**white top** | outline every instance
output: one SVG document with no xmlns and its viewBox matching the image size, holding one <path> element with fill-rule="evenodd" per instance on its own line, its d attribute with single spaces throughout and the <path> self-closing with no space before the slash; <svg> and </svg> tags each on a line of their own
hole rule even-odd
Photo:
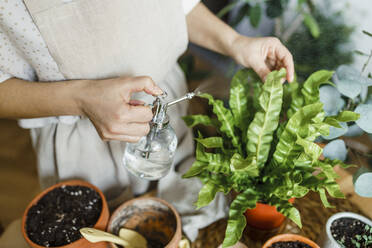
<svg viewBox="0 0 372 248">
<path fill-rule="evenodd" d="M 59 71 L 58 67 L 48 50 L 46 44 L 22 0 L 0 0 L 0 83 L 10 78 L 14 77 L 29 81 L 60 81 L 65 79 Z M 56 117 L 30 119 L 23 119 L 19 121 L 20 126 L 24 128 L 33 128 L 42 127 L 51 123 L 62 122 L 67 124 L 75 122 L 79 117 L 75 116 L 62 116 Z M 201 0 L 183 0 L 184 14 L 188 14 L 196 5 Z"/>
</svg>

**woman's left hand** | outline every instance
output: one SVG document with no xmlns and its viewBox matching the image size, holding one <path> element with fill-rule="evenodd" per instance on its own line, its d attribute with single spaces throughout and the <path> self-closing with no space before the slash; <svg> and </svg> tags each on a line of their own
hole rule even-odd
<svg viewBox="0 0 372 248">
<path fill-rule="evenodd" d="M 251 68 L 260 76 L 262 80 L 265 80 L 267 74 L 273 70 L 277 70 L 284 67 L 287 71 L 286 79 L 290 82 L 292 82 L 294 78 L 294 67 L 293 58 L 291 54 L 288 50 L 280 41 L 280 40 L 274 37 L 266 37 L 254 38 L 238 35 L 231 44 L 230 51 L 230 56 L 238 63 L 245 67 Z"/>
</svg>

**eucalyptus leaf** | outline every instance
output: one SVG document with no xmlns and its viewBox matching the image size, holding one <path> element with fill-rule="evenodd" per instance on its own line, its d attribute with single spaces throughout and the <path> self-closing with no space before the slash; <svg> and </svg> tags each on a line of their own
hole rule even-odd
<svg viewBox="0 0 372 248">
<path fill-rule="evenodd" d="M 337 139 L 339 140 L 334 140 L 327 144 L 323 149 L 323 153 L 324 157 L 328 158 L 333 160 L 336 159 L 343 161 L 345 161 L 347 156 L 347 151 L 345 143 L 343 140 Z"/>
<path fill-rule="evenodd" d="M 360 114 L 360 118 L 356 122 L 357 125 L 366 132 L 368 133 L 372 133 L 372 104 L 360 104 L 355 110 L 355 112 Z"/>
<path fill-rule="evenodd" d="M 341 97 L 341 95 L 338 90 L 334 87 L 330 85 L 325 85 L 321 87 L 320 86 L 319 93 L 320 100 L 324 105 L 324 112 L 325 110 L 327 116 L 335 115 L 344 107 L 345 103 L 345 102 Z"/>
<path fill-rule="evenodd" d="M 361 167 L 353 176 L 353 180 L 355 192 L 359 195 L 363 197 L 372 197 L 372 172 L 371 170 L 366 168 L 367 167 Z"/>
<path fill-rule="evenodd" d="M 364 131 L 356 124 L 355 124 L 348 126 L 348 130 L 347 133 L 344 134 L 344 136 L 349 137 L 355 137 L 363 135 Z"/>
<path fill-rule="evenodd" d="M 360 74 L 357 70 L 350 66 L 344 65 L 340 65 L 337 69 L 335 74 L 333 78 L 333 82 L 335 83 L 337 88 L 340 92 L 342 94 L 352 99 L 353 99 L 359 95 L 362 91 L 362 84 L 361 86 L 362 81 L 360 75 Z"/>
<path fill-rule="evenodd" d="M 329 131 L 330 131 L 329 135 L 327 136 L 323 136 L 321 137 L 327 140 L 332 140 L 339 137 L 344 135 L 348 131 L 348 127 L 346 123 L 342 122 L 338 123 L 340 124 L 342 128 L 338 128 L 334 127 L 331 126 Z"/>
</svg>

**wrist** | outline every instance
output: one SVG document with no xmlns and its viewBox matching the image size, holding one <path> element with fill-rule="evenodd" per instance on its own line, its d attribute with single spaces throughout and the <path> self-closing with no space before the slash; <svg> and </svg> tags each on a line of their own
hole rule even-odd
<svg viewBox="0 0 372 248">
<path fill-rule="evenodd" d="M 68 85 L 68 95 L 70 96 L 70 100 L 71 104 L 70 103 L 71 108 L 71 112 L 75 115 L 84 116 L 85 114 L 83 106 L 84 106 L 84 100 L 86 97 L 86 88 L 89 83 L 89 80 L 75 80 L 67 83 Z"/>
</svg>

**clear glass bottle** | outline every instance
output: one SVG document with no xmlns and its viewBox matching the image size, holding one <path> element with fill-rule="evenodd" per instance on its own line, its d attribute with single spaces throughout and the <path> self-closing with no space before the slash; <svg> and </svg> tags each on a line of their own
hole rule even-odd
<svg viewBox="0 0 372 248">
<path fill-rule="evenodd" d="M 149 180 L 157 180 L 163 177 L 169 173 L 174 157 L 175 151 L 177 147 L 177 137 L 173 129 L 169 123 L 169 117 L 164 113 L 162 117 L 158 116 L 149 124 L 151 128 L 149 134 L 141 139 L 138 143 L 127 143 L 123 158 L 123 162 L 127 169 L 133 174 L 141 178 Z"/>
</svg>

